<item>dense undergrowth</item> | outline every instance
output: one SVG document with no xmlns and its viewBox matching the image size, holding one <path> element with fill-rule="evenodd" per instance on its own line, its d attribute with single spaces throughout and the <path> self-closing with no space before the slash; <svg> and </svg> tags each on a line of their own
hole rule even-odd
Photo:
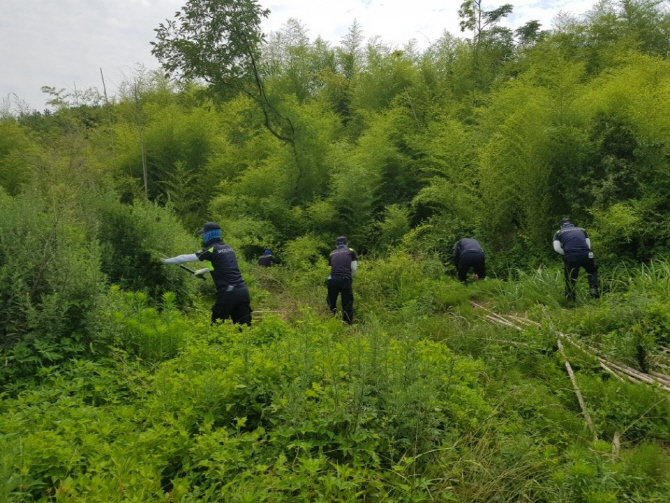
<svg viewBox="0 0 670 503">
<path fill-rule="evenodd" d="M 417 502 L 669 502 L 670 406 L 662 388 L 633 384 L 606 371 L 594 354 L 638 371 L 670 374 L 670 204 L 670 14 L 665 1 L 603 0 L 580 19 L 567 15 L 551 30 L 533 22 L 514 30 L 497 23 L 512 12 L 510 4 L 485 12 L 481 3 L 465 1 L 458 13 L 467 38 L 446 34 L 422 51 L 413 41 L 396 48 L 373 37 L 366 42 L 356 21 L 338 46 L 307 37 L 307 28 L 294 19 L 261 46 L 252 71 L 261 81 L 228 80 L 222 60 L 204 65 L 218 72 L 215 82 L 182 68 L 194 81 L 169 82 L 162 71 L 139 71 L 109 100 L 93 90 L 72 93 L 47 87 L 55 111 L 12 112 L 4 99 L 0 109 L 0 502 Z M 207 325 L 214 286 L 160 262 L 161 257 L 195 252 L 200 244 L 192 231 L 211 219 L 220 223 L 224 238 L 236 250 L 252 295 L 255 324 L 242 330 Z M 582 283 L 575 305 L 564 302 L 562 270 L 550 244 L 557 223 L 568 215 L 589 232 L 601 273 L 603 298 L 591 301 Z M 348 328 L 326 311 L 324 283 L 330 244 L 344 233 L 362 258 L 355 282 L 356 325 Z M 489 279 L 465 287 L 444 273 L 454 242 L 464 236 L 475 236 L 486 250 Z M 594 426 L 588 427 L 556 346 L 559 331 Z M 533 319 L 522 331 L 488 321 L 485 310 Z M 251 260 L 270 246 L 286 265 L 266 270 L 254 267 Z M 255 2 L 198 1 L 208 20 L 214 7 L 249 5 Z M 201 35 L 227 38 L 225 30 L 204 26 Z"/>
<path fill-rule="evenodd" d="M 557 267 L 518 275 L 513 279 L 492 279 L 465 286 L 446 276 L 439 262 L 398 252 L 385 259 L 363 262 L 355 287 L 358 324 L 350 328 L 325 312 L 324 263 L 266 270 L 244 264 L 258 318 L 251 328 L 209 327 L 206 307 L 198 303 L 180 310 L 174 294 L 166 293 L 158 305 L 144 293 L 126 293 L 116 287 L 106 294 L 104 320 L 85 346 L 55 363 L 43 359 L 31 374 L 10 371 L 22 363 L 5 355 L 4 387 L 0 416 L 0 499 L 10 502 L 321 501 L 530 501 L 565 502 L 666 501 L 670 492 L 667 444 L 670 440 L 670 402 L 660 390 L 615 380 L 573 347 L 568 352 L 594 424 L 597 440 L 589 432 L 555 346 L 557 328 L 600 346 L 611 357 L 639 366 L 640 346 L 649 360 L 664 343 L 670 318 L 667 307 L 670 266 L 665 262 L 605 275 L 606 293 L 598 302 L 580 298 L 575 306 L 566 310 L 561 297 L 562 278 Z M 499 312 L 517 312 L 542 323 L 523 332 L 487 323 L 469 301 L 473 299 Z"/>
</svg>

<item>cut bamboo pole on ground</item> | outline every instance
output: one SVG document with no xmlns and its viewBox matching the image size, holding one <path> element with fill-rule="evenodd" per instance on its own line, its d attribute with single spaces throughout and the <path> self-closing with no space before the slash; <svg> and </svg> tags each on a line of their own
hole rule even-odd
<svg viewBox="0 0 670 503">
<path fill-rule="evenodd" d="M 615 431 L 612 443 L 612 453 L 614 457 L 618 457 L 620 453 L 620 433 Z"/>
<path fill-rule="evenodd" d="M 618 380 L 622 382 L 626 381 L 616 372 L 605 365 L 604 363 L 600 362 L 600 366 L 605 370 L 612 375 Z"/>
<path fill-rule="evenodd" d="M 512 315 L 506 315 L 510 318 L 522 324 L 530 326 L 535 326 L 539 328 L 543 325 L 533 320 L 531 320 L 527 318 L 523 318 Z"/>
<path fill-rule="evenodd" d="M 597 436 L 594 429 L 591 417 L 587 410 L 585 402 L 577 383 L 575 375 L 566 355 L 562 344 L 558 336 L 557 341 L 559 350 L 563 358 L 565 366 L 573 386 L 573 388 L 577 398 L 584 417 L 588 427 L 595 440 L 597 440 Z"/>
<path fill-rule="evenodd" d="M 636 384 L 658 385 L 664 392 L 670 392 L 670 375 L 666 375 L 661 373 L 651 371 L 646 374 L 626 365 L 608 360 L 601 355 L 598 350 L 581 344 L 571 337 L 559 331 L 555 331 L 558 337 L 559 349 L 563 347 L 559 340 L 562 338 L 569 342 L 583 352 L 597 360 L 602 368 L 623 383 L 626 379 Z M 484 311 L 488 313 L 483 317 L 489 322 L 515 329 L 520 332 L 525 329 L 511 321 L 511 319 L 522 325 L 527 326 L 532 325 L 541 328 L 541 324 L 533 320 L 512 315 L 503 316 L 474 301 L 470 301 L 473 307 Z M 662 355 L 666 355 L 670 356 L 670 349 L 661 346 Z M 568 368 L 569 363 L 565 357 L 564 352 L 561 351 Z M 663 368 L 670 368 L 662 364 L 658 365 Z M 576 379 L 573 384 L 576 385 Z"/>
<path fill-rule="evenodd" d="M 541 327 L 541 324 L 533 320 L 526 318 L 519 317 L 514 315 L 501 315 L 489 309 L 482 305 L 475 302 L 471 301 L 471 305 L 477 309 L 481 309 L 489 313 L 489 316 L 501 321 L 501 323 L 509 326 L 519 331 L 523 331 L 523 327 L 520 326 L 514 323 L 515 322 L 525 326 L 532 326 Z M 489 318 L 487 317 L 490 321 L 494 321 Z"/>
<path fill-rule="evenodd" d="M 494 323 L 506 326 L 510 328 L 513 328 L 519 331 L 520 331 L 524 330 L 522 328 L 517 326 L 510 322 L 491 315 L 485 315 L 485 318 L 490 321 Z"/>
<path fill-rule="evenodd" d="M 650 375 L 659 381 L 662 381 L 665 385 L 670 386 L 670 376 L 665 375 L 654 371 L 649 371 L 649 375 Z"/>
<path fill-rule="evenodd" d="M 595 349 L 588 350 L 583 347 L 573 339 L 558 331 L 559 336 L 564 338 L 584 352 L 597 359 L 600 363 L 610 367 L 619 373 L 624 375 L 634 382 L 643 382 L 649 384 L 658 384 L 665 392 L 670 392 L 670 386 L 665 384 L 662 380 L 636 370 L 623 364 L 607 360 L 601 357 Z"/>
</svg>

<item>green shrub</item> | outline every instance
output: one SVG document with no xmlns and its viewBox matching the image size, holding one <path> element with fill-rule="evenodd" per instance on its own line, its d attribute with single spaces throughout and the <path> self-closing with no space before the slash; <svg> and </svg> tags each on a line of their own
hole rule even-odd
<svg viewBox="0 0 670 503">
<path fill-rule="evenodd" d="M 148 203 L 138 202 L 133 205 L 125 205 L 109 197 L 100 201 L 97 208 L 99 222 L 94 234 L 101 244 L 102 256 L 102 269 L 108 277 L 109 281 L 126 290 L 146 292 L 152 301 L 159 302 L 165 292 L 175 292 L 178 305 L 188 304 L 198 285 L 194 279 L 178 267 L 173 265 L 164 265 L 160 262 L 161 258 L 193 253 L 199 249 L 199 244 L 194 237 L 189 236 L 168 208 L 164 208 Z"/>
<path fill-rule="evenodd" d="M 0 371 L 2 381 L 32 374 L 39 365 L 52 365 L 81 352 L 97 336 L 98 320 L 105 290 L 104 276 L 100 271 L 101 251 L 96 241 L 90 241 L 76 215 L 67 211 L 49 210 L 38 195 L 30 192 L 13 198 L 0 197 L 0 317 L 3 321 L 0 325 L 4 365 Z"/>
</svg>

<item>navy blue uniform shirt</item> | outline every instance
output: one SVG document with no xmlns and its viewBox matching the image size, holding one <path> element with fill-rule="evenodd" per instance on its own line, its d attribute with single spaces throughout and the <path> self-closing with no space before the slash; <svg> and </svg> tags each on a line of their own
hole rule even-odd
<svg viewBox="0 0 670 503">
<path fill-rule="evenodd" d="M 199 260 L 207 262 L 208 269 L 209 268 L 217 290 L 225 289 L 229 286 L 239 287 L 246 286 L 239 269 L 235 253 L 230 246 L 219 241 L 207 245 L 203 249 L 195 253 Z"/>
<path fill-rule="evenodd" d="M 352 276 L 351 264 L 353 261 L 357 261 L 357 256 L 354 250 L 344 245 L 340 245 L 330 253 L 329 260 L 329 264 L 331 267 L 331 275 L 345 276 L 351 278 Z"/>
<path fill-rule="evenodd" d="M 455 264 L 457 264 L 461 256 L 467 254 L 482 254 L 484 253 L 478 241 L 472 238 L 463 238 L 456 243 L 453 250 L 452 257 Z"/>
<path fill-rule="evenodd" d="M 554 236 L 554 240 L 558 240 L 561 244 L 563 248 L 565 256 L 578 255 L 584 254 L 590 251 L 589 244 L 585 241 L 589 237 L 587 232 L 582 228 L 571 225 L 564 225 Z"/>
</svg>

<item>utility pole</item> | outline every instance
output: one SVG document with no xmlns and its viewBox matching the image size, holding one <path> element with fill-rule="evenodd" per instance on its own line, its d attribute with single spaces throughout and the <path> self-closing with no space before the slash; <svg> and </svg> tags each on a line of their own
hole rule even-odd
<svg viewBox="0 0 670 503">
<path fill-rule="evenodd" d="M 112 124 L 111 110 L 109 104 L 108 96 L 107 94 L 104 76 L 102 68 L 100 68 L 101 77 L 103 86 L 103 89 L 108 118 L 110 135 L 112 152 L 113 159 L 115 164 L 116 164 L 115 146 L 114 139 Z"/>
<path fill-rule="evenodd" d="M 145 199 L 148 199 L 148 179 L 146 161 L 146 157 L 144 140 L 143 125 L 139 101 L 139 90 L 138 92 L 139 84 L 136 79 L 134 87 L 134 92 L 136 113 L 139 131 L 140 147 L 143 172 L 144 189 L 145 195 Z"/>
</svg>

